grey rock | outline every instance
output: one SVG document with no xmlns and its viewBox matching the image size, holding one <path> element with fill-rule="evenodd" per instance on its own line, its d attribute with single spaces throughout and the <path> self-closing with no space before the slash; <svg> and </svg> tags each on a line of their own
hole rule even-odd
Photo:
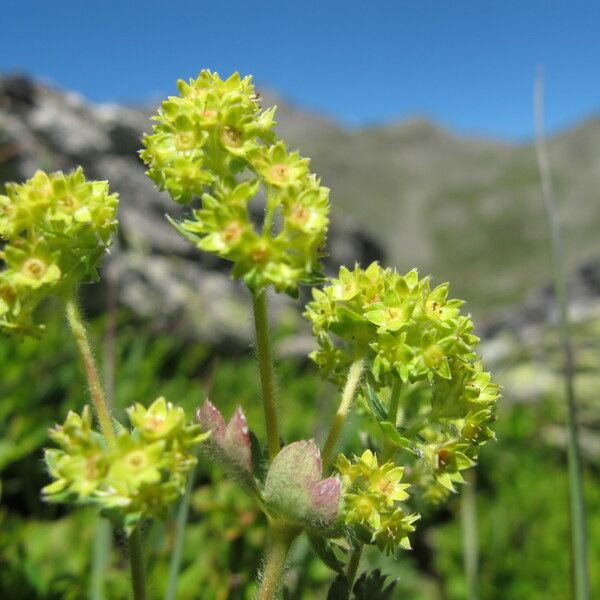
<svg viewBox="0 0 600 600">
<path fill-rule="evenodd" d="M 37 168 L 69 170 L 81 164 L 89 178 L 110 180 L 111 190 L 120 193 L 119 232 L 105 265 L 105 273 L 118 282 L 119 302 L 138 318 L 151 322 L 155 327 L 176 331 L 184 338 L 201 339 L 213 345 L 239 349 L 247 347 L 253 339 L 248 307 L 249 294 L 241 284 L 230 279 L 228 263 L 196 249 L 182 238 L 165 219 L 166 213 L 177 219 L 183 210 L 164 193 L 159 192 L 145 174 L 145 168 L 138 156 L 141 136 L 152 129 L 148 111 L 111 104 L 98 105 L 85 101 L 80 95 L 61 91 L 20 76 L 0 77 L 0 181 L 27 179 Z M 333 222 L 329 237 L 330 255 L 326 262 L 326 271 L 334 273 L 341 263 L 368 262 L 382 257 L 382 250 L 359 225 L 347 216 Z M 286 329 L 296 329 L 306 341 L 307 328 L 300 315 L 296 303 L 285 297 L 273 295 L 274 323 L 286 321 Z M 86 295 L 91 310 L 102 310 L 103 290 L 99 287 Z M 288 354 L 305 353 L 306 345 L 289 343 Z M 8 149 L 3 161 L 2 148 Z"/>
</svg>

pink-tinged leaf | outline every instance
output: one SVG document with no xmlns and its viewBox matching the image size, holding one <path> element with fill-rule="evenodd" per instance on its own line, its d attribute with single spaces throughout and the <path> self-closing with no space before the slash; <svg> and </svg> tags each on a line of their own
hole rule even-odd
<svg viewBox="0 0 600 600">
<path fill-rule="evenodd" d="M 301 440 L 288 445 L 283 448 L 276 457 L 271 468 L 275 471 L 287 471 L 293 481 L 297 484 L 307 488 L 319 481 L 321 477 L 322 465 L 319 449 L 313 440 Z"/>
<path fill-rule="evenodd" d="M 197 421 L 204 431 L 212 431 L 212 441 L 218 444 L 222 443 L 225 433 L 226 426 L 223 416 L 213 403 L 206 399 L 202 406 L 196 411 L 196 419 Z"/>
<path fill-rule="evenodd" d="M 338 513 L 341 494 L 341 480 L 337 477 L 331 477 L 321 481 L 314 486 L 312 490 L 312 496 L 313 506 L 316 514 L 322 518 L 323 525 L 329 525 L 334 521 Z"/>
<path fill-rule="evenodd" d="M 223 440 L 223 450 L 231 460 L 250 471 L 252 470 L 252 459 L 251 444 L 247 422 L 245 415 L 241 407 L 238 406 L 226 427 Z"/>
<path fill-rule="evenodd" d="M 337 515 L 341 491 L 340 479 L 334 477 L 322 480 L 322 463 L 319 449 L 313 440 L 295 442 L 283 448 L 275 458 L 270 468 L 265 482 L 264 497 L 269 509 L 275 513 L 312 529 L 321 529 L 330 525 Z"/>
</svg>

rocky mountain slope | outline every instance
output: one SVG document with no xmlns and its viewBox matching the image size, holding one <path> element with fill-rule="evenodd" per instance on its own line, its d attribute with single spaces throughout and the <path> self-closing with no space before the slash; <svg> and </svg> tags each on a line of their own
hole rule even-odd
<svg viewBox="0 0 600 600">
<path fill-rule="evenodd" d="M 415 119 L 383 127 L 348 131 L 326 121 L 308 117 L 283 105 L 280 115 L 281 128 L 292 145 L 313 158 L 313 165 L 332 189 L 333 212 L 356 215 L 367 232 L 382 240 L 390 262 L 402 269 L 417 267 L 424 272 L 431 272 L 437 280 L 450 280 L 457 295 L 468 299 L 475 314 L 484 315 L 513 301 L 519 301 L 527 292 L 550 279 L 547 233 L 533 144 L 518 145 L 457 135 L 425 120 Z M 574 265 L 600 254 L 600 119 L 596 117 L 549 139 L 549 152 L 558 199 L 561 203 L 570 264 Z"/>
<path fill-rule="evenodd" d="M 469 307 L 479 320 L 523 299 L 550 279 L 549 248 L 533 147 L 459 136 L 424 120 L 416 119 L 379 128 L 347 130 L 325 119 L 304 113 L 266 92 L 264 105 L 279 104 L 279 131 L 292 147 L 313 158 L 312 166 L 330 188 L 334 219 L 332 230 L 330 270 L 340 263 L 365 262 L 381 255 L 383 247 L 389 263 L 404 271 L 416 266 L 423 272 L 431 272 L 437 281 L 450 280 L 455 295 L 469 299 Z M 191 293 L 197 291 L 208 301 L 222 296 L 231 285 L 219 271 L 222 266 L 193 251 L 164 223 L 163 212 L 175 210 L 172 202 L 153 188 L 136 156 L 141 132 L 149 129 L 148 111 L 109 105 L 92 105 L 73 93 L 55 90 L 21 77 L 0 78 L 0 180 L 28 177 L 35 168 L 64 169 L 82 163 L 90 176 L 108 178 L 122 195 L 120 248 L 129 250 L 120 262 L 129 279 L 123 297 L 144 314 L 162 314 L 172 304 L 183 307 Z M 594 119 L 552 138 L 549 150 L 566 230 L 570 265 L 575 265 L 600 254 L 600 119 Z M 248 325 L 224 319 L 223 327 L 232 335 Z M 199 279 L 197 268 L 210 269 Z M 154 295 L 145 292 L 147 286 L 158 292 Z M 199 306 L 194 319 L 205 312 Z"/>
<path fill-rule="evenodd" d="M 158 192 L 145 174 L 145 169 L 138 156 L 141 134 L 150 129 L 150 112 L 112 105 L 93 105 L 74 93 L 59 91 L 19 76 L 0 78 L 0 182 L 26 179 L 38 168 L 49 170 L 69 170 L 79 165 L 83 166 L 88 177 L 110 180 L 111 189 L 121 194 L 118 238 L 104 264 L 104 281 L 117 281 L 120 302 L 144 320 L 150 319 L 159 328 L 176 328 L 183 333 L 213 344 L 224 344 L 230 347 L 247 346 L 251 339 L 247 292 L 242 285 L 229 279 L 229 264 L 196 250 L 166 222 L 165 213 L 176 214 L 178 207 L 166 194 Z M 348 216 L 338 215 L 330 230 L 326 269 L 336 272 L 340 264 L 366 263 L 382 258 L 383 251 L 378 241 L 367 235 L 357 223 Z M 298 311 L 279 295 L 275 300 L 278 318 L 287 328 L 298 329 L 302 323 Z M 102 303 L 107 295 L 92 287 L 87 304 Z"/>
</svg>

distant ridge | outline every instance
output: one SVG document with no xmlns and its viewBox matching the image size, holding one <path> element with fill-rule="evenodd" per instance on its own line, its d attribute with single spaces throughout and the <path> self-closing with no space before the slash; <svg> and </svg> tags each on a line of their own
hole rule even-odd
<svg viewBox="0 0 600 600">
<path fill-rule="evenodd" d="M 278 128 L 291 147 L 312 158 L 312 167 L 330 189 L 334 217 L 354 216 L 369 237 L 377 237 L 387 251 L 389 263 L 404 271 L 417 266 L 422 273 L 431 273 L 437 282 L 451 280 L 453 293 L 469 300 L 469 308 L 480 317 L 521 299 L 530 290 L 550 280 L 547 234 L 533 147 L 529 142 L 521 144 L 462 135 L 420 116 L 388 125 L 350 130 L 324 117 L 303 111 L 267 90 L 262 94 L 264 105 L 278 104 Z M 566 232 L 568 258 L 571 266 L 600 255 L 600 118 L 596 115 L 550 138 L 549 152 Z M 121 136 L 129 144 L 118 151 L 134 156 L 140 129 L 151 126 L 143 111 L 88 103 L 82 98 L 29 81 L 28 85 L 44 93 L 79 99 L 72 105 L 73 122 L 81 123 L 78 137 L 69 135 L 67 113 L 47 114 L 45 126 L 69 143 L 78 143 L 72 153 L 98 151 L 93 143 L 105 143 L 101 126 L 89 124 L 76 115 L 92 109 L 110 129 L 109 136 Z M 2 128 L 9 132 L 16 123 L 10 122 L 11 107 L 1 107 L 9 121 L 0 125 L 0 147 L 4 136 Z M 19 133 L 29 139 L 30 132 Z"/>
</svg>

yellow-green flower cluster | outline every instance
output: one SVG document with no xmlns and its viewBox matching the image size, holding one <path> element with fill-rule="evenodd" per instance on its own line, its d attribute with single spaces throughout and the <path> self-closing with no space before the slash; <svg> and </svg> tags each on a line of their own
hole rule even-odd
<svg viewBox="0 0 600 600">
<path fill-rule="evenodd" d="M 377 263 L 373 263 L 365 270 L 357 266 L 352 272 L 342 266 L 338 279 L 333 279 L 323 290 L 313 289 L 313 301 L 307 305 L 306 315 L 311 322 L 320 347 L 312 356 L 328 377 L 338 380 L 344 377 L 350 363 L 358 357 L 371 357 L 373 375 L 384 386 L 399 377 L 403 382 L 437 378 L 451 379 L 450 362 L 455 359 L 466 361 L 474 359 L 473 347 L 479 339 L 471 333 L 473 326 L 469 317 L 460 315 L 461 300 L 448 300 L 448 285 L 443 284 L 431 290 L 429 278 L 419 279 L 416 269 L 402 276 L 391 269 L 384 269 Z"/>
<path fill-rule="evenodd" d="M 306 315 L 311 322 L 319 347 L 311 356 L 326 377 L 341 385 L 352 361 L 365 359 L 371 395 L 364 395 L 365 403 L 379 424 L 385 443 L 410 468 L 410 479 L 416 490 L 431 499 L 443 496 L 454 489 L 453 483 L 462 481 L 460 471 L 474 464 L 479 446 L 494 437 L 491 427 L 499 391 L 477 359 L 475 348 L 479 340 L 472 332 L 473 324 L 469 316 L 461 314 L 462 301 L 448 298 L 448 284 L 443 284 L 431 289 L 429 278 L 419 278 L 415 270 L 403 275 L 374 263 L 365 270 L 357 266 L 352 272 L 342 267 L 339 276 L 321 290 L 313 289 L 313 301 L 307 305 Z M 399 409 L 390 415 L 391 406 Z"/>
<path fill-rule="evenodd" d="M 413 441 L 419 459 L 415 462 L 411 471 L 411 480 L 418 484 L 425 499 L 430 502 L 436 503 L 446 498 L 449 493 L 456 491 L 455 484 L 465 482 L 460 472 L 475 465 L 478 455 L 479 447 L 495 437 L 491 427 L 495 419 L 495 405 L 500 396 L 499 386 L 491 382 L 490 374 L 483 371 L 481 361 L 470 365 L 462 365 L 457 369 L 453 369 L 453 380 L 438 382 L 432 390 L 422 389 L 416 392 L 418 398 L 432 407 L 429 411 L 425 410 L 417 420 L 422 424 L 412 428 L 419 430 L 418 438 Z"/>
<path fill-rule="evenodd" d="M 86 181 L 81 168 L 67 175 L 60 172 L 49 174 L 39 171 L 23 184 L 6 184 L 6 195 L 0 195 L 0 238 L 4 243 L 0 255 L 0 328 L 25 333 L 32 333 L 37 329 L 32 320 L 32 313 L 41 300 L 49 295 L 69 293 L 77 282 L 95 280 L 98 264 L 110 242 L 111 235 L 116 227 L 117 194 L 109 194 L 107 181 Z"/>
<path fill-rule="evenodd" d="M 80 415 L 70 411 L 64 423 L 51 430 L 49 434 L 59 449 L 45 449 L 45 461 L 53 481 L 42 490 L 47 501 L 95 505 L 129 532 L 140 519 L 147 517 L 162 517 L 170 505 L 181 496 L 185 488 L 188 472 L 197 462 L 192 449 L 209 435 L 201 432 L 199 426 L 186 424 L 184 409 L 175 406 L 160 397 L 147 409 L 138 403 L 127 410 L 133 429 L 118 428 L 115 444 L 109 444 L 104 437 L 93 429 L 91 412 L 87 406 Z"/>
<path fill-rule="evenodd" d="M 160 108 L 152 134 L 145 137 L 141 157 L 149 167 L 147 173 L 161 190 L 167 190 L 176 202 L 186 204 L 199 197 L 202 207 L 191 211 L 191 218 L 175 225 L 179 232 L 202 249 L 234 262 L 232 276 L 242 279 L 254 292 L 272 284 L 278 291 L 296 294 L 298 283 L 311 283 L 320 279 L 320 250 L 327 232 L 329 208 L 328 191 L 309 170 L 309 161 L 288 150 L 285 144 L 277 139 L 273 131 L 275 107 L 262 112 L 250 77 L 241 78 L 237 72 L 224 81 L 215 73 L 203 70 L 197 79 L 178 83 L 180 96 L 167 98 Z M 259 229 L 251 218 L 248 203 L 261 194 L 265 195 L 265 217 Z"/>
<path fill-rule="evenodd" d="M 420 517 L 416 514 L 408 514 L 404 508 L 404 502 L 410 497 L 406 490 L 410 485 L 401 482 L 405 469 L 389 461 L 379 466 L 377 456 L 370 450 L 365 450 L 361 456 L 350 461 L 343 455 L 338 456 L 335 467 L 341 476 L 343 489 L 340 515 L 346 525 L 352 528 L 354 534 L 361 542 L 374 544 L 387 553 L 392 553 L 399 549 L 410 549 L 408 534 L 415 530 L 413 523 Z"/>
</svg>

